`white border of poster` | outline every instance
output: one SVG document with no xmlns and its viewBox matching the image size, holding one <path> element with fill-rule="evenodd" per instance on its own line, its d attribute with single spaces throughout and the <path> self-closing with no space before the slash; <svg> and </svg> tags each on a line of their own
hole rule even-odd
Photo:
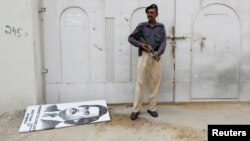
<svg viewBox="0 0 250 141">
<path fill-rule="evenodd" d="M 77 102 L 72 103 L 52 104 L 44 105 L 28 106 L 23 120 L 21 126 L 19 130 L 19 132 L 27 132 L 43 130 L 59 128 L 80 125 L 101 122 L 106 121 L 110 121 L 110 118 L 106 102 L 105 100 L 97 100 L 93 101 Z"/>
</svg>

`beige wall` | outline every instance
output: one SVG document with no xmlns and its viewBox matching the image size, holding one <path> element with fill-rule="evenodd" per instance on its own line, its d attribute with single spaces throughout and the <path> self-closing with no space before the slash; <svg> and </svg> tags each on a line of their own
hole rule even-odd
<svg viewBox="0 0 250 141">
<path fill-rule="evenodd" d="M 43 99 L 41 67 L 40 38 L 39 26 L 38 0 L 1 0 L 0 11 L 0 78 L 0 114 L 7 111 L 20 110 L 25 109 L 29 105 L 41 103 Z"/>
</svg>

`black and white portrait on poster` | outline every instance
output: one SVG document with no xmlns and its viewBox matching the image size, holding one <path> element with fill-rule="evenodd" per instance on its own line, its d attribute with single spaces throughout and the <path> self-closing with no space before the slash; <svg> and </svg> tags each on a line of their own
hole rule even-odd
<svg viewBox="0 0 250 141">
<path fill-rule="evenodd" d="M 96 101 L 74 102 L 74 103 L 52 104 L 44 105 L 28 106 L 23 121 L 19 130 L 19 132 L 27 132 L 58 128 L 72 126 L 99 122 L 108 121 L 111 119 L 110 118 L 106 102 L 105 100 L 96 100 Z"/>
</svg>

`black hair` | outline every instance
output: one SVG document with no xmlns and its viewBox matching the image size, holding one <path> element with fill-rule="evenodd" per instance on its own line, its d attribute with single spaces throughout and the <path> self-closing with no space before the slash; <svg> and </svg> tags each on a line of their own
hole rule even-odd
<svg viewBox="0 0 250 141">
<path fill-rule="evenodd" d="M 148 13 L 146 12 L 150 9 L 155 9 L 158 14 L 158 6 L 156 4 L 152 4 L 146 8 L 145 12 Z"/>
</svg>

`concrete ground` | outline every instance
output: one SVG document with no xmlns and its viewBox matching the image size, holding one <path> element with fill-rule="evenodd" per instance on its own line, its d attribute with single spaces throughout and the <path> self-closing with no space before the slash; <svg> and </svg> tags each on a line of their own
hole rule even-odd
<svg viewBox="0 0 250 141">
<path fill-rule="evenodd" d="M 159 118 L 152 118 L 146 111 L 146 106 L 145 106 L 138 120 L 132 122 L 129 117 L 131 112 L 131 106 L 109 106 L 109 110 L 111 118 L 111 122 L 105 122 L 64 128 L 51 130 L 40 131 L 20 134 L 18 131 L 24 115 L 24 111 L 18 111 L 10 113 L 4 113 L 0 115 L 0 141 L 141 141 L 207 141 L 207 124 L 250 124 L 250 103 L 233 103 L 196 103 L 174 104 L 166 104 L 158 106 Z"/>
</svg>

